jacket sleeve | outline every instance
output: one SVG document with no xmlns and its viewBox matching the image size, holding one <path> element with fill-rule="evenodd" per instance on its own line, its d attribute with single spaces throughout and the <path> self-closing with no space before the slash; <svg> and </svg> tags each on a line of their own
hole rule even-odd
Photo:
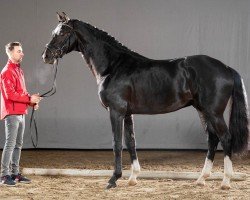
<svg viewBox="0 0 250 200">
<path fill-rule="evenodd" d="M 10 73 L 4 73 L 6 74 L 2 74 L 1 78 L 2 84 L 2 92 L 4 92 L 7 99 L 16 102 L 26 103 L 29 104 L 30 102 L 30 95 L 27 93 L 21 93 L 17 92 L 15 88 L 16 82 L 16 80 L 14 76 Z"/>
</svg>

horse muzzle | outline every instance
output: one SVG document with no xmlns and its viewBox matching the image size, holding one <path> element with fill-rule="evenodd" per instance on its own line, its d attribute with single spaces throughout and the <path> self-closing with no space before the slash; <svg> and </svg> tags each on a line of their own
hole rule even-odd
<svg viewBox="0 0 250 200">
<path fill-rule="evenodd" d="M 54 63 L 54 59 L 50 59 L 47 57 L 43 55 L 42 58 L 44 62 L 44 63 L 49 64 L 53 64 Z"/>
<path fill-rule="evenodd" d="M 44 63 L 49 64 L 53 64 L 55 59 L 57 59 L 47 47 L 42 54 L 42 58 L 44 62 Z"/>
</svg>

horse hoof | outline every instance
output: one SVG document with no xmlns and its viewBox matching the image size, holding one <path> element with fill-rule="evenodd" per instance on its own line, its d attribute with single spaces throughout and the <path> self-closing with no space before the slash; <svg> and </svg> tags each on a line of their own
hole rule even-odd
<svg viewBox="0 0 250 200">
<path fill-rule="evenodd" d="M 221 189 L 224 190 L 228 190 L 232 187 L 229 185 L 221 185 Z"/>
<path fill-rule="evenodd" d="M 135 179 L 129 179 L 128 184 L 130 186 L 135 186 L 137 184 L 137 180 Z"/>
<path fill-rule="evenodd" d="M 195 182 L 197 186 L 205 186 L 205 181 L 197 181 Z"/>
<path fill-rule="evenodd" d="M 109 183 L 106 188 L 107 190 L 113 188 L 117 187 L 116 183 Z"/>
</svg>

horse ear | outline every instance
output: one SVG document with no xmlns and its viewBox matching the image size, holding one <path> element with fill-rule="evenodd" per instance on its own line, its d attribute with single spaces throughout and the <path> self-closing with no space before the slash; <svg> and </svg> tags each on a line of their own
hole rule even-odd
<svg viewBox="0 0 250 200">
<path fill-rule="evenodd" d="M 63 16 L 57 12 L 55 13 L 57 13 L 57 17 L 60 23 L 61 22 L 63 21 Z"/>
<path fill-rule="evenodd" d="M 62 12 L 63 16 L 65 20 L 65 22 L 67 22 L 71 19 L 64 13 L 66 12 Z"/>
<path fill-rule="evenodd" d="M 71 19 L 64 13 L 66 12 L 62 12 L 62 14 L 61 14 L 57 12 L 55 13 L 57 13 L 57 17 L 60 23 L 61 22 L 67 22 Z"/>
</svg>

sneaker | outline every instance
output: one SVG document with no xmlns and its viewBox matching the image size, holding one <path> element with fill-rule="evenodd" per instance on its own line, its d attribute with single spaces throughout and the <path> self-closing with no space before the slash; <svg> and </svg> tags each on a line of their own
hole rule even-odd
<svg viewBox="0 0 250 200">
<path fill-rule="evenodd" d="M 4 185 L 12 187 L 16 186 L 16 184 L 12 179 L 10 175 L 5 175 L 7 176 L 2 176 L 1 179 L 1 184 Z"/>
<path fill-rule="evenodd" d="M 31 181 L 31 180 L 25 177 L 21 174 L 19 173 L 18 175 L 14 175 L 14 173 L 11 177 L 13 181 L 23 183 L 30 183 Z"/>
</svg>

